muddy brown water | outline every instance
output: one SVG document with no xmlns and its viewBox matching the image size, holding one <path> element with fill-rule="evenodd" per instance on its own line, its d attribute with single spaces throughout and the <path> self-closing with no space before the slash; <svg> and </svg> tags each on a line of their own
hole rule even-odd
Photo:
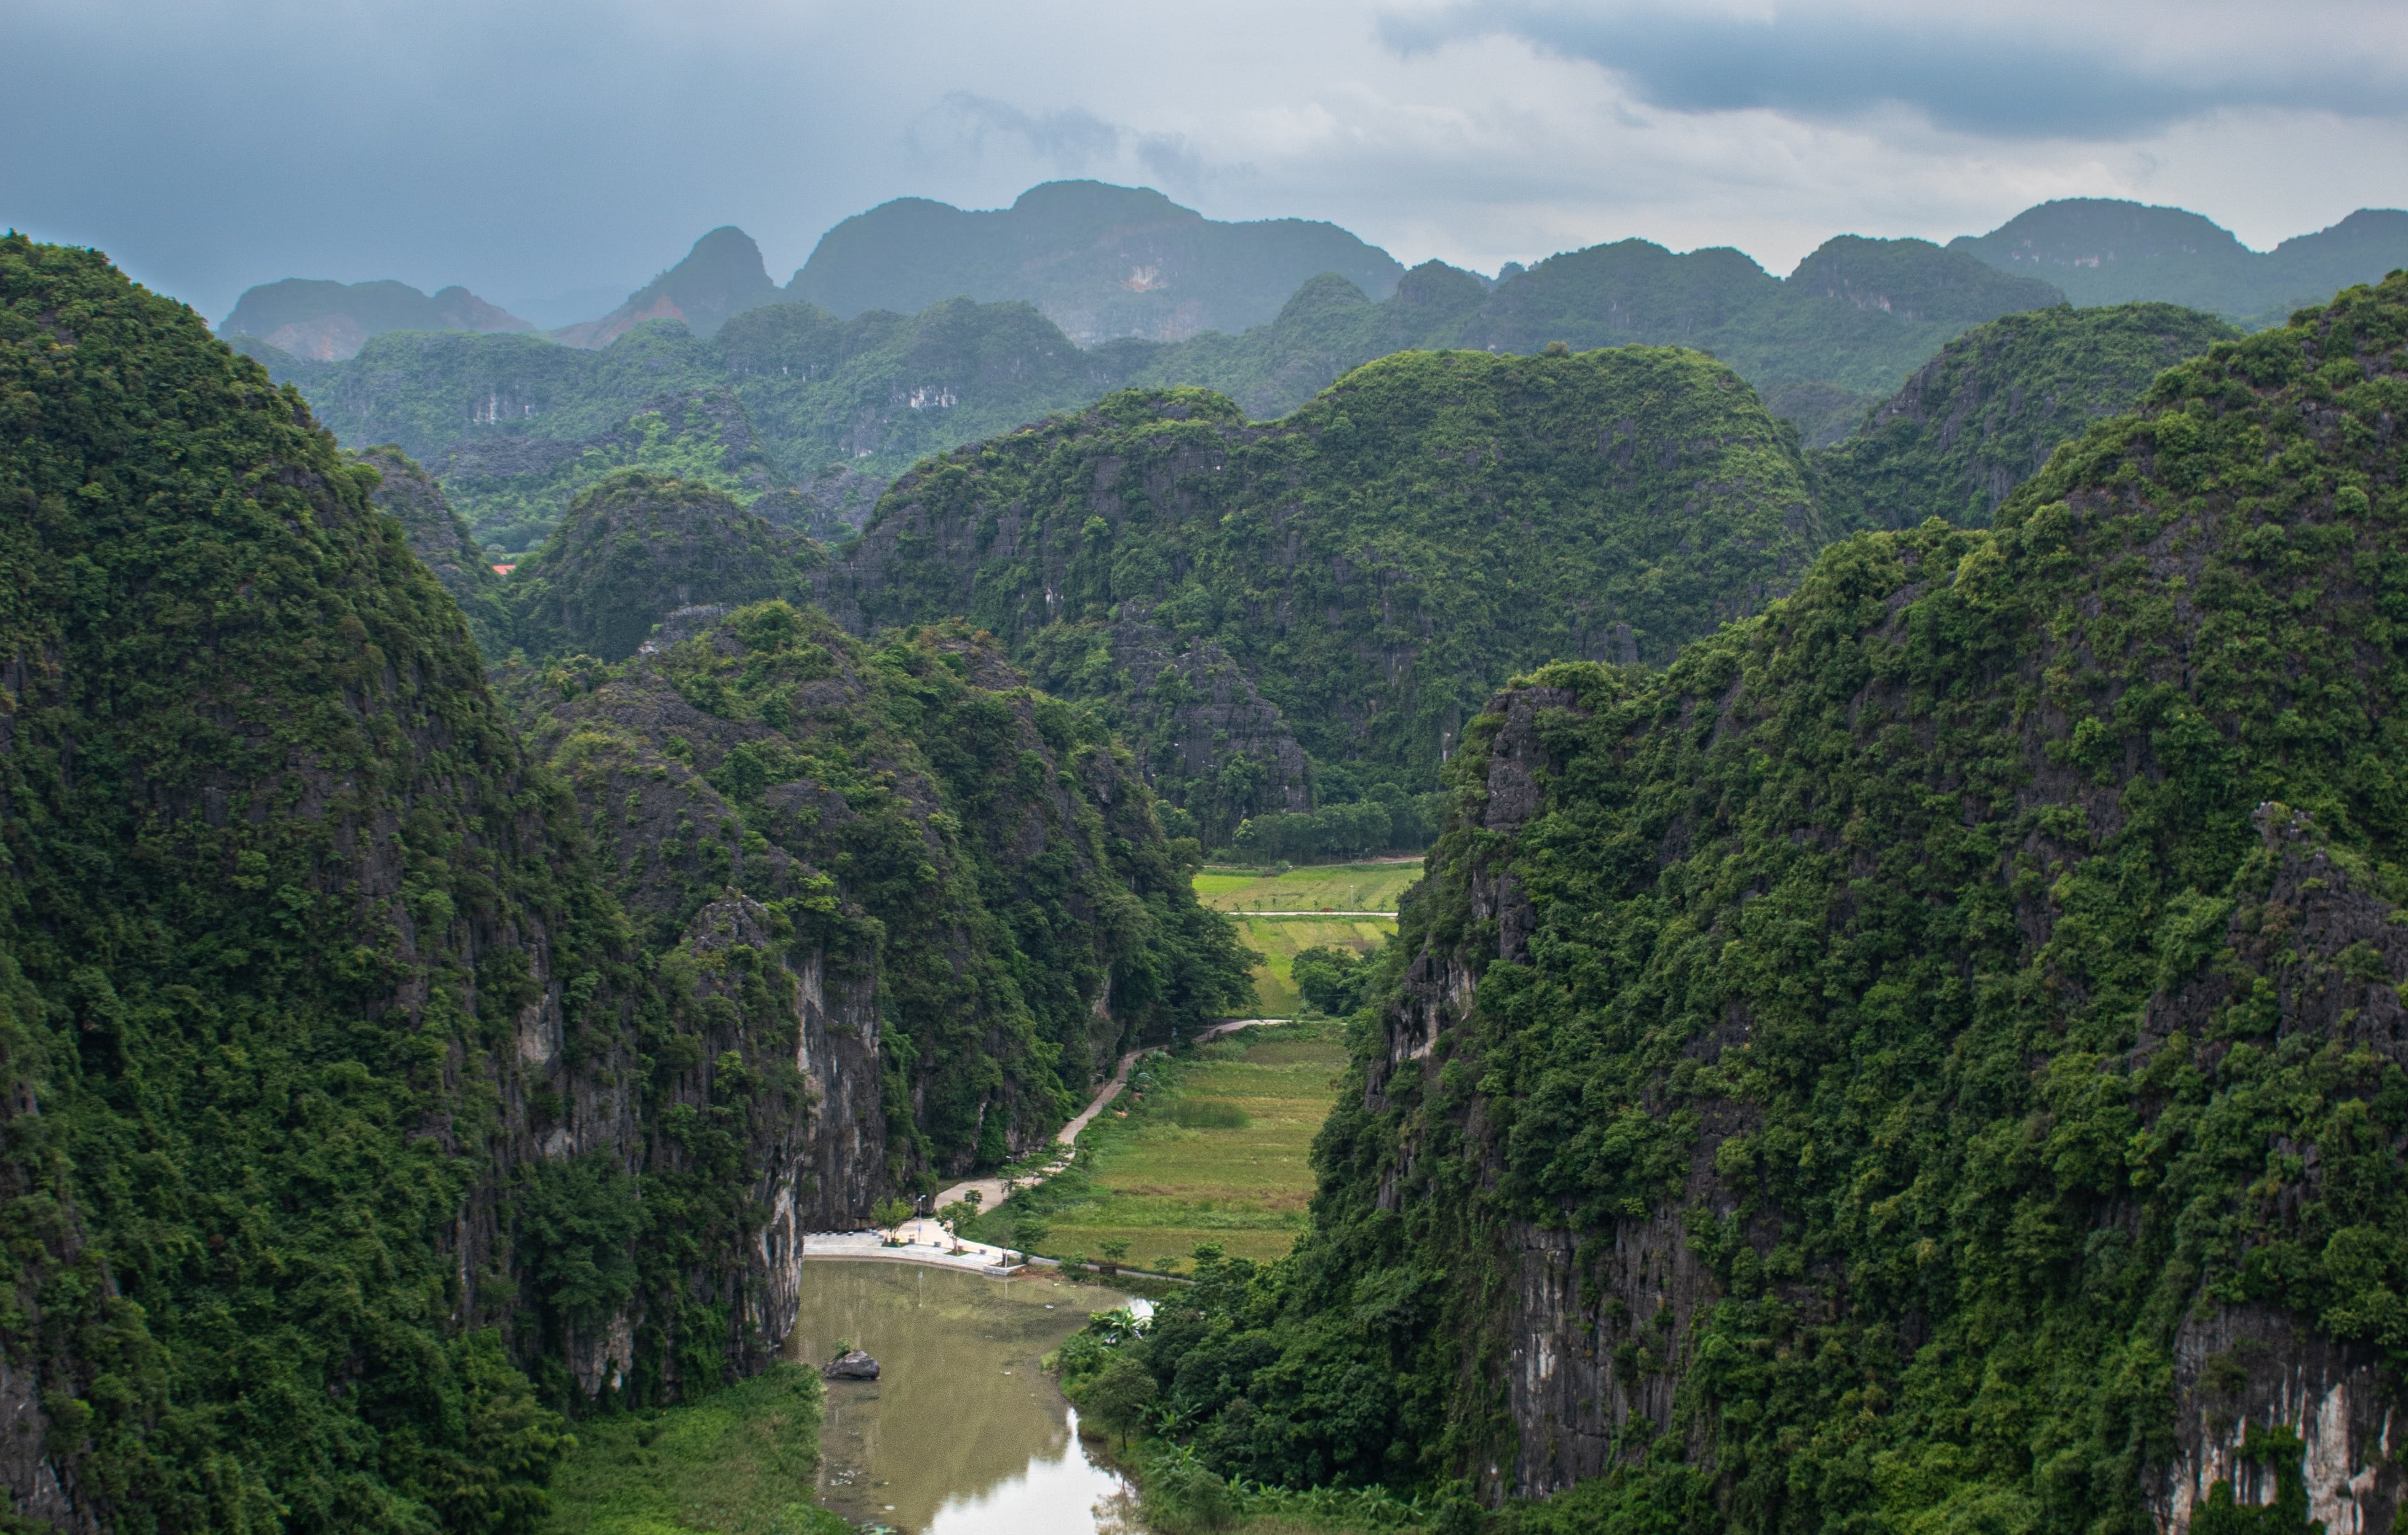
<svg viewBox="0 0 2408 1535">
<path fill-rule="evenodd" d="M 1127 1303 L 1120 1293 L 1041 1275 L 1006 1280 L 896 1263 L 832 1261 L 805 1264 L 800 1313 L 786 1352 L 804 1362 L 824 1363 L 847 1344 L 867 1350 L 882 1366 L 878 1382 L 827 1382 L 819 1488 L 822 1504 L 862 1528 L 884 1528 L 914 1535 L 1145 1535 L 1126 1482 L 1089 1455 L 1075 1433 L 1075 1413 L 1039 1361 L 1095 1313 Z"/>
</svg>

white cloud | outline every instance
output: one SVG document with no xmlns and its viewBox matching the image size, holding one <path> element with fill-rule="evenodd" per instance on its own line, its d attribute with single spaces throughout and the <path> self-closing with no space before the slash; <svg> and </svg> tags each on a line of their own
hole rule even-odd
<svg viewBox="0 0 2408 1535">
<path fill-rule="evenodd" d="M 1034 181 L 1072 174 L 1154 184 L 1216 218 L 1330 218 L 1411 261 L 1432 255 L 1483 267 L 1635 234 L 1678 248 L 1734 244 L 1780 272 L 1833 233 L 1946 237 L 1983 230 L 2050 195 L 2133 196 L 2196 208 L 2262 247 L 2367 206 L 2408 205 L 2408 35 L 2382 6 L 2316 0 L 2274 8 L 2250 0 L 2047 0 L 1936 8 L 1892 0 L 1803 7 L 1769 0 L 1684 7 L 1358 0 L 1149 8 L 1049 0 L 1005 7 L 946 0 L 894 8 L 770 0 L 0 0 L 14 66 L 0 120 L 0 222 L 107 246 L 138 273 L 222 314 L 245 284 L 299 274 L 536 293 L 645 279 L 720 222 L 746 227 L 782 277 L 836 220 L 898 194 L 1000 207 Z"/>
</svg>

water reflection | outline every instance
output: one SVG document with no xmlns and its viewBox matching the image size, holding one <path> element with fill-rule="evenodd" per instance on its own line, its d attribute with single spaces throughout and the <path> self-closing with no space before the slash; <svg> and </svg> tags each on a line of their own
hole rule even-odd
<svg viewBox="0 0 2408 1535">
<path fill-rule="evenodd" d="M 882 1362 L 882 1378 L 875 1383 L 828 1382 L 820 1482 L 823 1504 L 858 1525 L 882 1525 L 911 1535 L 1023 1535 L 1033 1530 L 1082 1535 L 1141 1535 L 1125 1482 L 1088 1458 L 1075 1434 L 1073 1413 L 1039 1360 L 1095 1312 L 1126 1303 L 1118 1293 L 1043 1276 L 999 1281 L 974 1274 L 885 1263 L 815 1262 L 805 1266 L 801 1312 L 788 1352 L 804 1361 L 824 1362 L 846 1343 L 866 1349 Z"/>
</svg>

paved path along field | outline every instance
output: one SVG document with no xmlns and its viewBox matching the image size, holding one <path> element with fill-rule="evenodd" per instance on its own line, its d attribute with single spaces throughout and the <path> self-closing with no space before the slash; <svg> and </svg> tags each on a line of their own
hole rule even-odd
<svg viewBox="0 0 2408 1535">
<path fill-rule="evenodd" d="M 1059 1151 L 1055 1158 L 1034 1175 L 1012 1181 L 1020 1184 L 1034 1184 L 1068 1167 L 1079 1134 L 1122 1092 L 1132 1066 L 1151 1046 L 1123 1054 L 1113 1075 L 1083 1111 L 1058 1130 L 1054 1139 Z M 953 1203 L 967 1199 L 973 1190 L 980 1195 L 980 1209 L 992 1210 L 1004 1201 L 1009 1192 L 1002 1178 L 968 1179 L 941 1191 L 932 1205 L 939 1211 Z M 1254 1018 L 1225 1021 L 1211 1026 L 1197 1037 L 1199 1043 L 1250 1026 L 1289 1022 L 1283 1019 Z"/>
<path fill-rule="evenodd" d="M 973 1271 L 1007 1273 L 1008 1252 L 995 1245 L 960 1240 L 936 1219 L 921 1216 L 895 1228 L 897 1245 L 889 1245 L 881 1231 L 812 1232 L 804 1237 L 802 1259 L 906 1262 Z M 1085 1110 L 1056 1132 L 1057 1157 L 1035 1174 L 1014 1182 L 1023 1185 L 1039 1183 L 1069 1166 L 1078 1135 L 1121 1093 L 1135 1061 L 1153 1046 L 1124 1054 L 1112 1077 Z M 982 1208 L 990 1209 L 1002 1202 L 1008 1192 L 1001 1178 L 963 1181 L 940 1192 L 934 1204 L 937 1210 L 964 1199 L 974 1189 L 982 1196 Z M 1286 1023 L 1285 1019 L 1254 1018 L 1218 1022 L 1198 1036 L 1198 1043 L 1250 1026 Z"/>
</svg>

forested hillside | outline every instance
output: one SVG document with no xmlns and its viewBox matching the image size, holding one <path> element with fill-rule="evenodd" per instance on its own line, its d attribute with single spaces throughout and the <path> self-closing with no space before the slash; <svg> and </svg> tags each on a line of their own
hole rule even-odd
<svg viewBox="0 0 2408 1535">
<path fill-rule="evenodd" d="M 1157 1382 L 1167 1420 L 1211 1467 L 1268 1480 L 1466 1478 L 1484 1495 L 1553 1496 L 1507 1518 L 1512 1529 L 2390 1529 L 2404 1484 L 2393 1456 L 2408 1287 L 2408 1020 L 2397 989 L 2408 972 L 2408 806 L 2399 788 L 2408 561 L 2408 274 L 2166 372 L 2132 413 L 2095 425 L 1976 530 L 1939 524 L 1858 536 L 1824 552 L 1794 595 L 1690 646 L 1662 673 L 1555 665 L 1500 693 L 1450 766 L 1458 806 L 1358 1029 L 1356 1069 L 1319 1148 L 1315 1228 L 1291 1261 L 1262 1272 L 1226 1265 L 1132 1348 Z"/>
<path fill-rule="evenodd" d="M 534 1526 L 570 1417 L 686 1397 L 767 1362 L 795 1317 L 800 1233 L 1037 1141 L 1126 1040 L 1167 1034 L 1244 990 L 1226 922 L 1197 908 L 1143 787 L 1084 713 L 1025 689 L 968 636 L 864 646 L 776 603 L 653 656 L 505 675 L 541 751 L 526 751 L 425 548 L 462 590 L 472 545 L 405 459 L 345 460 L 299 398 L 212 338 L 197 315 L 131 285 L 98 255 L 9 237 L 0 256 L 0 1165 L 8 1241 L 0 1397 L 15 1425 L 0 1464 L 16 1513 L 71 1530 L 521 1531 Z M 725 498 L 637 478 L 595 497 L 623 537 L 660 527 L 683 568 L 724 570 L 696 542 L 746 525 Z M 560 591 L 609 594 L 626 568 L 570 547 L 553 573 Z"/>
<path fill-rule="evenodd" d="M 1936 515 L 1961 525 L 1981 525 L 2015 487 L 2041 469 L 2057 446 L 2081 436 L 2096 420 L 2129 409 L 2159 372 L 2237 333 L 2210 315 L 2158 303 L 2081 309 L 2062 306 L 2005 317 L 1975 328 L 1947 345 L 1843 441 L 1807 455 L 1828 524 L 1835 530 L 1909 527 Z"/>
<path fill-rule="evenodd" d="M 831 610 L 856 630 L 961 615 L 997 635 L 1048 688 L 1108 704 L 1168 797 L 1222 837 L 1244 815 L 1276 808 L 1274 765 L 1182 728 L 1164 695 L 1192 679 L 1130 665 L 1130 649 L 1227 656 L 1273 706 L 1341 799 L 1383 782 L 1401 791 L 1424 788 L 1497 680 L 1550 656 L 1661 662 L 1684 640 L 1756 609 L 1796 577 L 1821 538 L 1794 439 L 1731 372 L 1694 351 L 1630 347 L 1575 354 L 1507 357 L 1470 352 L 1404 353 L 1368 366 L 1280 423 L 1252 426 L 1224 396 L 1192 389 L 1112 395 L 1086 413 L 945 455 L 902 481 L 826 584 Z"/>
<path fill-rule="evenodd" d="M 577 797 L 642 944 L 667 957 L 699 914 L 742 892 L 786 941 L 817 956 L 801 979 L 808 1007 L 824 1008 L 828 1026 L 803 1043 L 807 1060 L 837 1062 L 828 1081 L 852 1083 L 850 1102 L 827 1102 L 852 1139 L 883 1154 L 847 1166 L 836 1137 L 824 1154 L 819 1206 L 837 1217 L 929 1168 L 949 1174 L 998 1163 L 1039 1142 L 1108 1077 L 1125 1038 L 1187 1035 L 1251 996 L 1231 925 L 1197 906 L 1125 753 L 1082 710 L 1031 691 L 986 643 L 966 632 L 930 628 L 872 647 L 845 635 L 820 613 L 777 602 L 680 611 L 653 652 L 609 667 L 580 656 L 515 677 L 509 695 Z"/>
<path fill-rule="evenodd" d="M 1381 301 L 1334 271 L 1303 281 L 1266 324 L 1170 343 L 1124 338 L 1083 350 L 1032 304 L 939 297 L 910 316 L 872 308 L 842 320 L 812 304 L 780 300 L 741 232 L 722 230 L 599 327 L 581 328 L 569 347 L 529 337 L 418 334 L 379 337 L 343 364 L 308 364 L 248 339 L 236 343 L 303 391 L 345 443 L 394 442 L 430 466 L 482 541 L 512 552 L 533 548 L 577 493 L 611 469 L 635 466 L 717 483 L 746 499 L 779 492 L 766 513 L 826 538 L 851 534 L 885 485 L 923 458 L 1059 413 L 1079 411 L 1118 388 L 1204 385 L 1227 395 L 1255 420 L 1283 416 L 1361 364 L 1412 348 L 1536 352 L 1559 340 L 1580 350 L 1631 343 L 1675 344 L 1715 351 L 1815 442 L 1835 441 L 1949 338 L 1995 316 L 2058 302 L 2056 290 L 1919 241 L 1832 240 L 1784 282 L 1732 250 L 1675 254 L 1640 240 L 1560 255 L 1498 284 L 1434 261 L 1403 275 Z"/>
</svg>

